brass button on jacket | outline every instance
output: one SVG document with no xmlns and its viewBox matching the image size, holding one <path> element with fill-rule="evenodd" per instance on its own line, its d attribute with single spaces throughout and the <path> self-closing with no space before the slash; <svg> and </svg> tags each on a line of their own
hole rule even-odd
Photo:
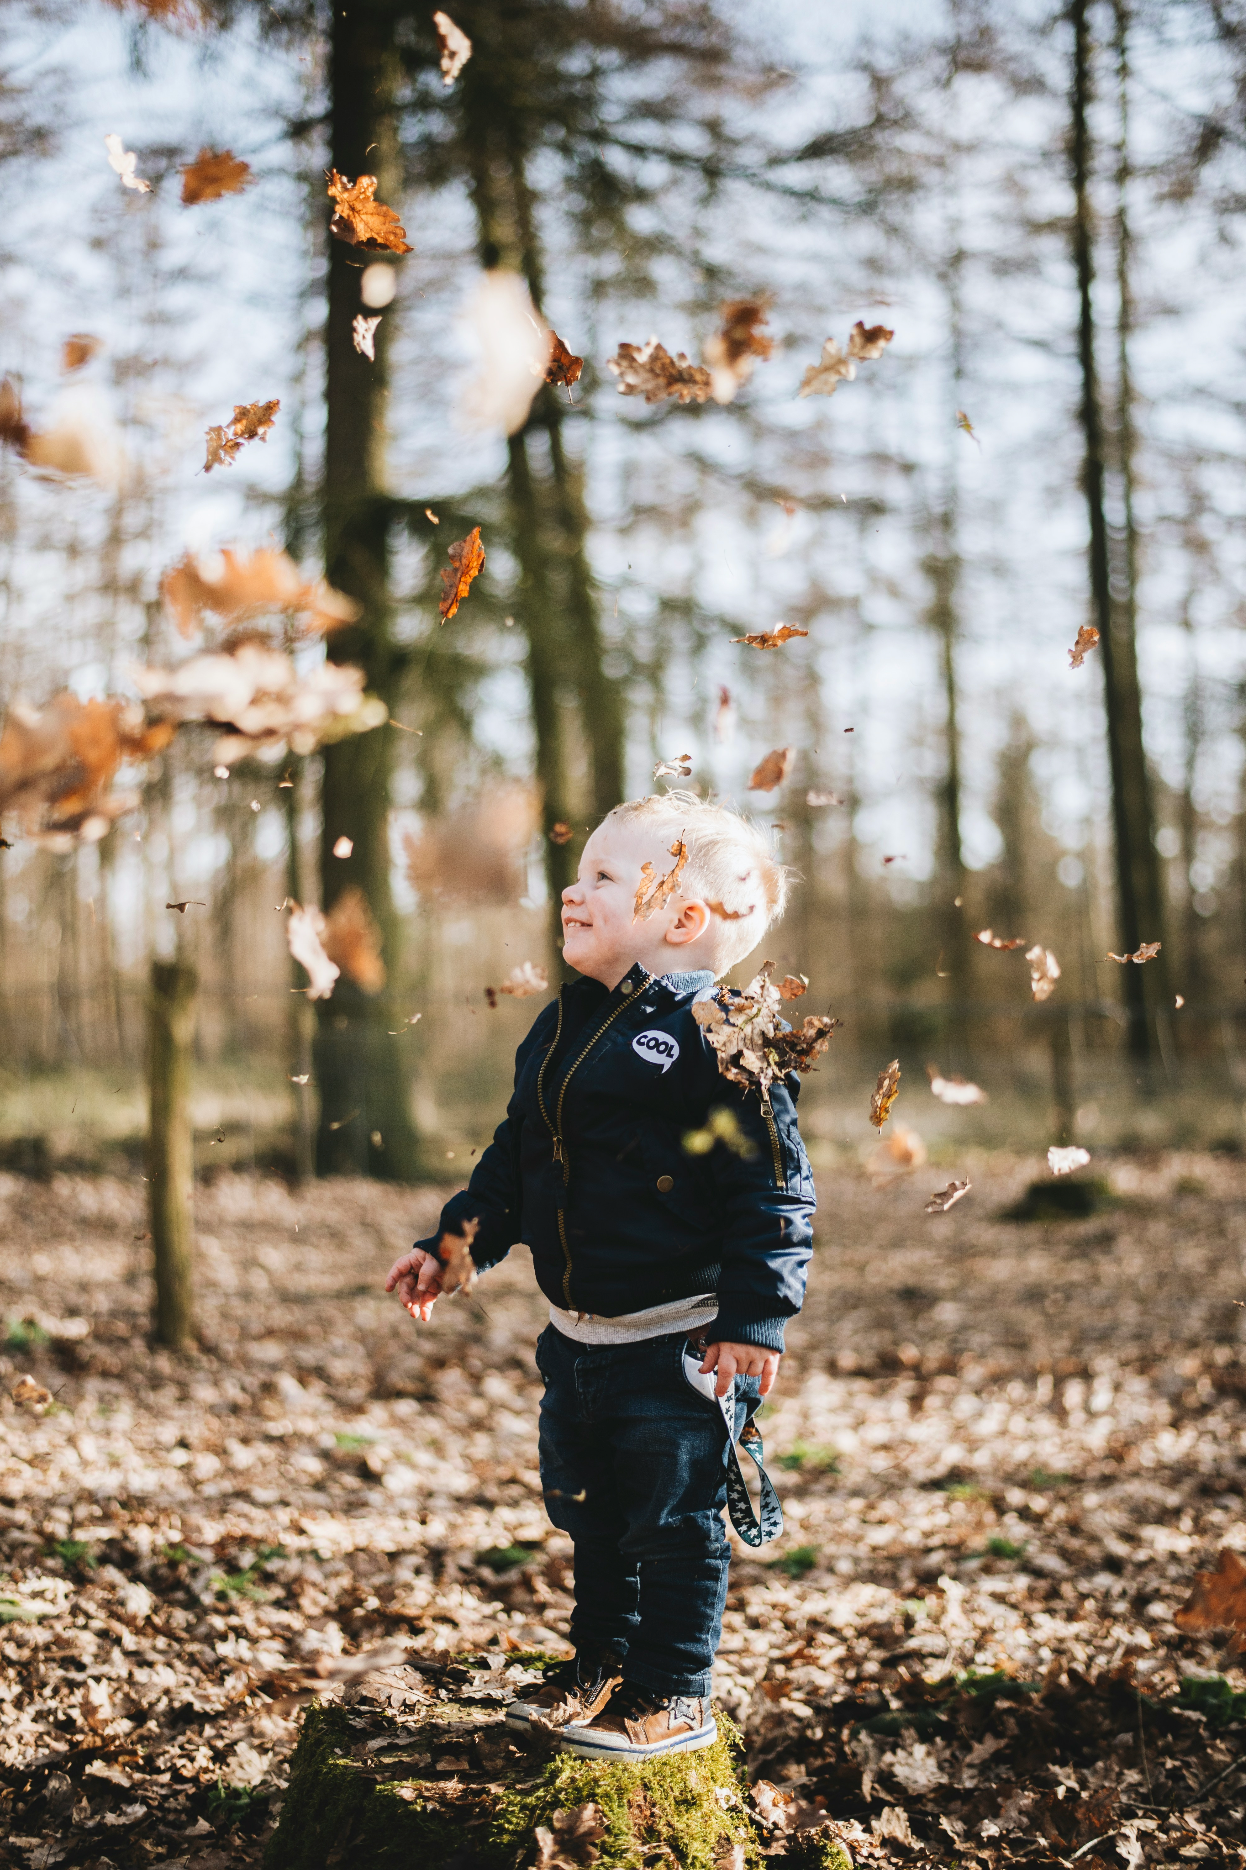
<svg viewBox="0 0 1246 1870">
<path fill-rule="evenodd" d="M 656 1186 L 658 1191 L 662 1193 L 668 1193 L 674 1188 L 674 1179 L 671 1175 L 664 1174 L 657 1179 Z"/>
</svg>

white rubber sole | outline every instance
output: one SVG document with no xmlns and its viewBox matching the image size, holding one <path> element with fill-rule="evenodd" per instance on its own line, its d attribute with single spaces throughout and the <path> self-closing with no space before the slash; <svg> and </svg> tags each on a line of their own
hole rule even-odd
<svg viewBox="0 0 1246 1870">
<path fill-rule="evenodd" d="M 559 1734 L 557 1743 L 561 1749 L 588 1758 L 621 1760 L 650 1758 L 679 1752 L 697 1750 L 713 1745 L 718 1737 L 716 1722 L 712 1720 L 701 1729 L 673 1739 L 642 1746 L 635 1745 L 624 1735 L 594 1733 L 591 1728 L 570 1725 Z"/>
<path fill-rule="evenodd" d="M 544 1716 L 546 1711 L 528 1703 L 518 1700 L 507 1705 L 504 1714 L 504 1724 L 512 1728 L 526 1732 L 530 1729 L 534 1716 Z"/>
</svg>

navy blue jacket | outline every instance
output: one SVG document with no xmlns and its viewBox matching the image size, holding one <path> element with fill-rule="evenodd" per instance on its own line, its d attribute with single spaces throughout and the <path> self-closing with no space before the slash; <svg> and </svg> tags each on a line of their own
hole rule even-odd
<svg viewBox="0 0 1246 1870">
<path fill-rule="evenodd" d="M 799 1311 L 804 1295 L 815 1200 L 811 1169 L 796 1126 L 796 1074 L 772 1085 L 769 1111 L 756 1092 L 727 1080 L 690 1007 L 714 985 L 708 971 L 652 977 L 637 964 L 613 991 L 588 978 L 578 979 L 543 1009 L 517 1052 L 514 1092 L 505 1118 L 468 1183 L 442 1210 L 438 1236 L 415 1243 L 432 1252 L 441 1232 L 461 1233 L 468 1218 L 479 1222 L 470 1250 L 478 1269 L 495 1264 L 520 1240 L 529 1244 L 540 1289 L 557 1306 L 610 1318 L 705 1292 L 717 1293 L 720 1308 L 711 1336 L 782 1351 L 785 1320 Z M 752 1148 L 746 1160 L 719 1141 L 708 1154 L 688 1154 L 682 1140 L 718 1106 L 730 1107 Z"/>
</svg>

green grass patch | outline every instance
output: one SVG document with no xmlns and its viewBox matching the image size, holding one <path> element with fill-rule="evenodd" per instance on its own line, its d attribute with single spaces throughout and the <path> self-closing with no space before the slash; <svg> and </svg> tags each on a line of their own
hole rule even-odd
<svg viewBox="0 0 1246 1870">
<path fill-rule="evenodd" d="M 255 1601 L 268 1602 L 272 1593 L 259 1582 L 263 1569 L 270 1560 L 287 1556 L 282 1546 L 265 1546 L 258 1549 L 254 1559 L 245 1567 L 231 1574 L 214 1573 L 211 1580 L 215 1593 L 228 1599 L 240 1597 Z"/>
<path fill-rule="evenodd" d="M 1008 1560 L 1016 1560 L 1022 1557 L 1026 1549 L 1026 1542 L 1018 1543 L 998 1535 L 988 1540 L 984 1549 L 985 1556 Z"/>
<path fill-rule="evenodd" d="M 783 1572 L 789 1579 L 798 1580 L 806 1576 L 817 1565 L 819 1557 L 819 1548 L 812 1545 L 801 1545 L 793 1548 L 770 1562 L 770 1568 Z"/>
<path fill-rule="evenodd" d="M 206 1801 L 206 1814 L 209 1822 L 218 1829 L 225 1830 L 238 1826 L 246 1829 L 267 1810 L 269 1794 L 255 1787 L 226 1785 L 219 1777 L 214 1786 L 209 1789 Z"/>
<path fill-rule="evenodd" d="M 477 1554 L 475 1562 L 496 1572 L 503 1572 L 528 1562 L 541 1550 L 541 1542 L 515 1543 L 505 1547 L 491 1547 Z"/>
<path fill-rule="evenodd" d="M 1087 1218 L 1120 1206 L 1120 1202 L 1105 1177 L 1074 1177 L 1045 1179 L 1031 1183 L 1017 1202 L 1003 1213 L 1001 1218 L 1017 1222 L 1042 1222 L 1053 1223 Z"/>
<path fill-rule="evenodd" d="M 93 1547 L 89 1542 L 68 1537 L 51 1542 L 47 1549 L 50 1555 L 57 1557 L 69 1568 L 74 1569 L 92 1571 L 98 1568 L 98 1561 Z"/>
<path fill-rule="evenodd" d="M 790 1449 L 777 1457 L 777 1465 L 787 1471 L 800 1471 L 838 1473 L 840 1466 L 840 1457 L 835 1450 L 798 1441 Z"/>
<path fill-rule="evenodd" d="M 1059 1486 L 1071 1483 L 1075 1477 L 1071 1474 L 1063 1472 L 1050 1472 L 1038 1466 L 1029 1473 L 1028 1484 L 1038 1491 L 1044 1491 Z"/>
<path fill-rule="evenodd" d="M 1246 1720 L 1246 1693 L 1235 1691 L 1223 1676 L 1187 1677 L 1182 1679 L 1178 1696 L 1178 1704 L 1203 1714 L 1211 1727 L 1220 1727 L 1236 1721 Z"/>
<path fill-rule="evenodd" d="M 12 1318 L 7 1321 L 5 1340 L 6 1347 L 15 1350 L 25 1350 L 42 1346 L 49 1342 L 49 1334 L 32 1318 Z"/>
<path fill-rule="evenodd" d="M 972 1482 L 950 1481 L 942 1484 L 942 1489 L 949 1498 L 964 1501 L 985 1500 L 990 1498 L 989 1492 L 978 1484 Z"/>
<path fill-rule="evenodd" d="M 956 1677 L 956 1689 L 980 1700 L 993 1701 L 1001 1698 L 1015 1699 L 1023 1695 L 1034 1695 L 1041 1692 L 1041 1684 L 1020 1682 L 1001 1670 L 991 1671 L 979 1671 L 971 1669 Z"/>
</svg>

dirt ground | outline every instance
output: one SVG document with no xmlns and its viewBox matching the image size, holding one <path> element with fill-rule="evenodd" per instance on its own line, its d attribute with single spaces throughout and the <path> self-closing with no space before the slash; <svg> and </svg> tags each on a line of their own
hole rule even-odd
<svg viewBox="0 0 1246 1870">
<path fill-rule="evenodd" d="M 783 1539 L 754 1558 L 738 1546 L 716 1694 L 745 1729 L 751 1777 L 825 1803 L 858 1859 L 1098 1864 L 1243 1860 L 1245 1680 L 1219 1640 L 1182 1635 L 1172 1615 L 1223 1544 L 1244 1551 L 1246 1164 L 1230 1156 L 1161 1155 L 1103 1160 L 1119 1202 L 1080 1221 L 1020 1224 L 1000 1216 L 1042 1165 L 996 1154 L 967 1162 L 973 1192 L 944 1217 L 922 1212 L 938 1171 L 875 1188 L 862 1170 L 825 1177 L 811 1293 L 762 1428 L 787 1519 Z M 534 1459 L 538 1380 L 530 1351 L 544 1313 L 523 1251 L 419 1329 L 379 1289 L 390 1259 L 433 1222 L 440 1196 L 341 1181 L 304 1189 L 226 1173 L 198 1192 L 201 1349 L 179 1358 L 147 1345 L 148 1276 L 142 1180 L 0 1177 L 0 1310 L 7 1322 L 0 1443 L 3 1863 L 211 1869 L 257 1861 L 279 1805 L 300 1714 L 273 1701 L 360 1650 L 397 1641 L 425 1654 L 565 1646 L 569 1546 L 545 1522 Z M 51 1407 L 10 1399 L 25 1374 L 54 1393 Z"/>
</svg>

